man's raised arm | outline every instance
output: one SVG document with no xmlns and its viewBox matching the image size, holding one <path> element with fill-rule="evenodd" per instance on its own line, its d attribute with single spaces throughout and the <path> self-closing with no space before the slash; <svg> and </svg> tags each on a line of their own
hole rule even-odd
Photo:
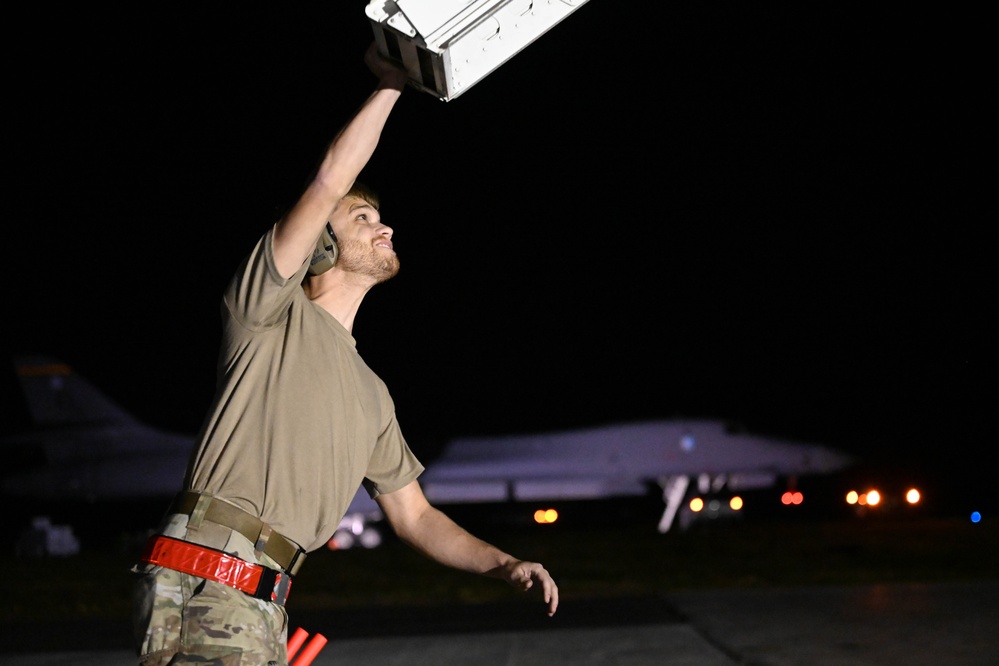
<svg viewBox="0 0 999 666">
<path fill-rule="evenodd" d="M 295 274 L 312 252 L 322 229 L 337 204 L 350 189 L 354 182 L 373 154 L 387 119 L 407 82 L 406 73 L 381 56 L 374 41 L 365 54 L 364 60 L 370 70 L 378 79 L 378 86 L 331 142 L 312 179 L 295 205 L 277 224 L 274 237 L 274 252 L 277 269 L 283 277 L 288 278 Z"/>
</svg>

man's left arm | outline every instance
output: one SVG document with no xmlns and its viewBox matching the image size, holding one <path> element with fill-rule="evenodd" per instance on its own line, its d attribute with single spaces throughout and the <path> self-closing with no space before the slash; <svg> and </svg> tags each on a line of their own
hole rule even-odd
<svg viewBox="0 0 999 666">
<path fill-rule="evenodd" d="M 416 480 L 398 490 L 378 495 L 376 500 L 396 534 L 406 543 L 426 556 L 448 567 L 503 580 L 524 591 L 539 586 L 551 617 L 556 612 L 558 604 L 558 588 L 548 571 L 540 563 L 520 560 L 471 534 L 429 503 Z"/>
</svg>

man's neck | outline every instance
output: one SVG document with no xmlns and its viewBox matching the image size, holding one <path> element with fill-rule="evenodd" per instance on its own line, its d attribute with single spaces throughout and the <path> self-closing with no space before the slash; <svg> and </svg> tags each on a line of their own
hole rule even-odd
<svg viewBox="0 0 999 666">
<path fill-rule="evenodd" d="M 332 271 L 321 275 L 308 278 L 302 285 L 308 299 L 325 310 L 345 328 L 348 332 L 352 332 L 353 323 L 361 303 L 364 297 L 373 284 L 354 279 L 350 279 L 351 275 L 338 271 Z"/>
</svg>

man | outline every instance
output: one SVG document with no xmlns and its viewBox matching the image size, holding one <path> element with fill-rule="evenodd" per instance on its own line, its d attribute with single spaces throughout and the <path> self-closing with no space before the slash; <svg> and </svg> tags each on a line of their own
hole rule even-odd
<svg viewBox="0 0 999 666">
<path fill-rule="evenodd" d="M 285 665 L 288 622 L 284 602 L 305 554 L 325 545 L 361 483 L 379 504 L 393 530 L 404 542 L 443 565 L 504 580 L 522 589 L 540 589 L 550 616 L 558 607 L 558 588 L 542 564 L 519 560 L 468 533 L 427 502 L 417 480 L 423 468 L 402 436 L 388 389 L 357 354 L 351 329 L 360 304 L 368 289 L 396 275 L 400 265 L 392 244 L 393 230 L 381 222 L 377 198 L 355 182 L 376 147 L 386 120 L 407 82 L 405 73 L 380 56 L 372 43 L 364 60 L 379 82 L 375 90 L 331 142 L 310 183 L 290 211 L 262 236 L 226 289 L 222 305 L 223 329 L 217 392 L 189 466 L 184 491 L 177 497 L 136 567 L 135 623 L 140 665 L 194 664 Z"/>
</svg>

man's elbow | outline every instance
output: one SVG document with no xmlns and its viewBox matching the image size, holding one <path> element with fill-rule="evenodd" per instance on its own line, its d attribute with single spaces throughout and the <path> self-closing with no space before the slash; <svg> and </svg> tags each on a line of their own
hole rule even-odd
<svg viewBox="0 0 999 666">
<path fill-rule="evenodd" d="M 434 510 L 420 493 L 413 493 L 408 488 L 392 493 L 378 496 L 376 500 L 394 533 L 403 541 L 411 545 L 418 539 L 420 534 L 426 531 L 427 522 L 432 520 L 431 514 Z"/>
</svg>

